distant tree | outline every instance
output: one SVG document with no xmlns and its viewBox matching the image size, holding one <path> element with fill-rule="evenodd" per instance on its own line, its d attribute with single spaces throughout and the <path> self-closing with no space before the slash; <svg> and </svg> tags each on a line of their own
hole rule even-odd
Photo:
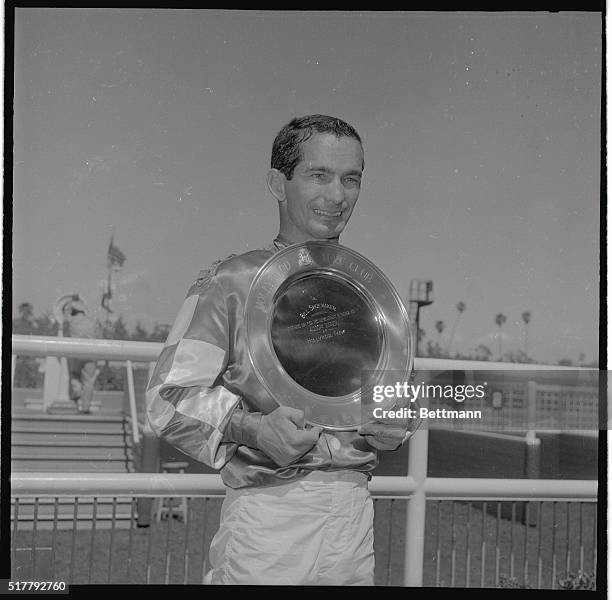
<svg viewBox="0 0 612 600">
<path fill-rule="evenodd" d="M 113 335 L 113 339 L 118 340 L 129 340 L 130 336 L 122 316 L 119 316 L 115 322 L 114 322 L 112 331 Z"/>
<path fill-rule="evenodd" d="M 59 325 L 51 315 L 47 312 L 46 312 L 36 318 L 36 323 L 37 335 L 52 336 L 56 336 L 58 329 Z"/>
<path fill-rule="evenodd" d="M 24 302 L 19 305 L 18 310 L 20 318 L 27 321 L 33 321 L 34 317 L 34 312 L 33 305 L 28 302 Z"/>
<path fill-rule="evenodd" d="M 451 357 L 451 351 L 458 322 L 461 317 L 462 313 L 465 311 L 466 305 L 463 301 L 459 301 L 456 306 L 458 312 L 454 322 L 448 345 L 447 351 L 447 355 Z"/>
<path fill-rule="evenodd" d="M 16 334 L 29 335 L 36 333 L 37 326 L 34 314 L 33 305 L 28 302 L 24 302 L 19 305 L 18 310 L 19 316 L 12 321 L 12 332 Z"/>
<path fill-rule="evenodd" d="M 165 342 L 170 331 L 171 326 L 167 324 L 162 324 L 156 323 L 153 331 L 150 336 L 150 341 Z"/>
<path fill-rule="evenodd" d="M 441 354 L 441 337 L 443 332 L 445 328 L 445 323 L 441 320 L 437 320 L 435 323 L 435 327 L 438 333 L 437 350 L 437 355 L 440 356 Z"/>
<path fill-rule="evenodd" d="M 499 353 L 499 360 L 502 361 L 502 328 L 508 318 L 502 313 L 498 313 L 495 317 L 495 322 L 499 329 L 498 337 Z"/>
<path fill-rule="evenodd" d="M 12 333 L 23 335 L 36 335 L 51 336 L 56 335 L 57 329 L 57 325 L 47 312 L 42 315 L 35 316 L 33 304 L 29 302 L 23 302 L 18 307 L 19 316 L 12 320 Z M 22 388 L 37 388 L 42 387 L 43 377 L 41 370 L 41 363 L 43 359 L 21 356 L 17 358 L 15 366 L 14 383 L 15 387 Z"/>
<path fill-rule="evenodd" d="M 515 351 L 509 351 L 505 352 L 501 360 L 505 362 L 518 363 L 526 363 L 531 362 L 526 356 L 522 350 Z"/>
<path fill-rule="evenodd" d="M 520 350 L 518 350 L 514 355 L 514 360 L 511 362 L 524 363 L 529 363 L 533 362 L 524 351 Z"/>
<path fill-rule="evenodd" d="M 528 329 L 529 323 L 531 319 L 531 312 L 525 310 L 522 314 L 522 319 L 525 325 L 525 330 L 524 353 L 527 358 L 529 356 L 528 343 Z M 527 360 L 522 362 L 528 362 Z"/>
<path fill-rule="evenodd" d="M 131 335 L 131 339 L 138 341 L 146 341 L 150 339 L 150 335 L 140 321 L 138 321 L 135 327 L 134 333 Z"/>
<path fill-rule="evenodd" d="M 573 362 L 572 359 L 567 358 L 563 358 L 558 361 L 558 365 L 563 366 L 573 366 Z"/>
<path fill-rule="evenodd" d="M 475 352 L 475 359 L 478 360 L 487 361 L 491 360 L 492 356 L 492 352 L 486 345 L 481 344 L 476 347 Z"/>
</svg>

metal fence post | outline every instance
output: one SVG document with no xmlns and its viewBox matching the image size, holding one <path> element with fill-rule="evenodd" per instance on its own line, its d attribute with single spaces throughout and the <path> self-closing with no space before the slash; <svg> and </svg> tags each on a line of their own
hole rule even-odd
<svg viewBox="0 0 612 600">
<path fill-rule="evenodd" d="M 528 479 L 537 479 L 540 477 L 541 441 L 537 436 L 537 382 L 529 380 L 527 384 L 527 423 L 528 428 L 525 438 L 526 447 L 525 450 L 525 477 Z M 537 511 L 535 503 L 526 503 L 522 517 L 522 521 L 527 525 L 537 525 Z"/>
<path fill-rule="evenodd" d="M 419 587 L 423 585 L 423 576 L 426 500 L 425 484 L 427 476 L 428 448 L 428 427 L 424 421 L 420 428 L 416 430 L 409 440 L 408 476 L 414 478 L 417 487 L 412 496 L 408 499 L 405 538 L 404 573 L 404 585 L 408 586 Z"/>
<path fill-rule="evenodd" d="M 141 444 L 141 462 L 139 471 L 146 473 L 159 473 L 159 452 L 160 444 L 159 439 L 150 427 L 147 421 L 145 422 Z M 137 503 L 138 521 L 138 527 L 145 527 L 150 525 L 152 512 L 153 498 L 139 498 Z"/>
</svg>

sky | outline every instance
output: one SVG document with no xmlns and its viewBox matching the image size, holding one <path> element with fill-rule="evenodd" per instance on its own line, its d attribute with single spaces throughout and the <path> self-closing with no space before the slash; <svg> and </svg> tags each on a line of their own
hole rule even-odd
<svg viewBox="0 0 612 600">
<path fill-rule="evenodd" d="M 452 350 L 468 353 L 482 343 L 498 354 L 497 312 L 508 316 L 502 332 L 503 351 L 524 349 L 523 311 L 530 311 L 529 355 L 541 362 L 597 358 L 599 326 L 601 15 L 597 13 L 288 12 L 250 11 L 16 8 L 14 81 L 13 314 L 21 302 L 32 302 L 36 314 L 50 310 L 59 295 L 79 291 L 97 317 L 104 318 L 100 306 L 110 234 L 127 259 L 117 277 L 113 308 L 132 326 L 172 322 L 192 280 L 214 260 L 269 244 L 278 231 L 277 207 L 265 184 L 272 142 L 279 129 L 293 117 L 313 113 L 336 115 L 354 125 L 364 140 L 365 169 L 359 202 L 341 241 L 378 264 L 406 300 L 411 278 L 433 280 L 434 303 L 421 311 L 426 340 L 438 341 L 435 320 L 446 323 L 440 345 L 447 347 L 461 300 L 467 306 L 456 326 Z"/>
</svg>

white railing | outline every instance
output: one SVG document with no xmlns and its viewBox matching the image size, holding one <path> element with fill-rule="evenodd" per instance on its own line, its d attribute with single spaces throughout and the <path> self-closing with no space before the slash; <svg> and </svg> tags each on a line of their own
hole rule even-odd
<svg viewBox="0 0 612 600">
<path fill-rule="evenodd" d="M 11 474 L 12 494 L 16 496 L 47 497 L 86 495 L 94 495 L 102 497 L 127 496 L 149 497 L 168 496 L 212 497 L 225 495 L 225 487 L 219 475 L 213 474 L 130 473 L 33 473 L 25 472 Z M 512 479 L 491 479 L 445 478 L 426 478 L 422 490 L 429 499 L 525 501 L 572 501 L 595 502 L 597 498 L 597 481 L 592 480 Z M 397 476 L 374 476 L 368 486 L 374 497 L 405 499 L 415 494 L 420 489 L 413 477 Z"/>
<path fill-rule="evenodd" d="M 597 498 L 597 482 L 571 480 L 434 478 L 427 478 L 428 428 L 420 428 L 409 438 L 409 458 L 407 477 L 374 477 L 369 485 L 374 497 L 399 498 L 407 499 L 404 584 L 408 586 L 422 586 L 425 531 L 426 499 L 489 500 L 558 500 L 595 502 Z M 220 496 L 225 492 L 219 475 L 193 475 L 132 473 L 128 474 L 114 473 L 108 475 L 80 473 L 14 473 L 11 479 L 12 495 L 49 496 L 84 494 L 93 492 L 97 495 L 110 496 L 129 494 L 137 496 Z M 138 423 L 132 375 L 132 361 L 153 362 L 158 358 L 163 346 L 159 343 L 13 335 L 13 355 L 34 356 L 63 356 L 126 361 L 132 423 Z M 468 371 L 495 370 L 563 371 L 568 368 L 544 365 L 501 363 L 422 358 L 416 358 L 415 370 L 464 370 Z M 138 435 L 138 426 L 132 426 L 133 431 Z"/>
<path fill-rule="evenodd" d="M 35 356 L 39 357 L 54 356 L 67 356 L 75 358 L 86 358 L 106 360 L 131 360 L 137 362 L 147 362 L 156 361 L 163 347 L 162 343 L 103 339 L 64 338 L 45 336 L 34 336 L 13 334 L 12 339 L 12 354 L 20 356 Z"/>
<path fill-rule="evenodd" d="M 111 340 L 19 335 L 12 335 L 11 383 L 13 386 L 16 360 L 16 356 L 45 357 L 66 357 L 99 360 L 114 360 L 125 361 L 127 377 L 127 388 L 131 419 L 133 424 L 138 424 L 137 406 L 135 395 L 133 372 L 133 362 L 145 362 L 150 363 L 156 361 L 164 345 L 160 343 Z M 140 444 L 140 434 L 138 426 L 132 426 L 132 437 L 135 444 Z"/>
</svg>

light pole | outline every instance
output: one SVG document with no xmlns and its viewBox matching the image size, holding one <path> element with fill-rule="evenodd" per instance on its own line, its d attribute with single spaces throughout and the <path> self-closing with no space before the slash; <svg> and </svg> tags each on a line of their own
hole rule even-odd
<svg viewBox="0 0 612 600">
<path fill-rule="evenodd" d="M 410 282 L 409 293 L 409 316 L 411 320 L 415 325 L 415 356 L 419 356 L 420 328 L 420 307 L 433 304 L 433 281 L 429 280 L 412 279 Z"/>
</svg>

